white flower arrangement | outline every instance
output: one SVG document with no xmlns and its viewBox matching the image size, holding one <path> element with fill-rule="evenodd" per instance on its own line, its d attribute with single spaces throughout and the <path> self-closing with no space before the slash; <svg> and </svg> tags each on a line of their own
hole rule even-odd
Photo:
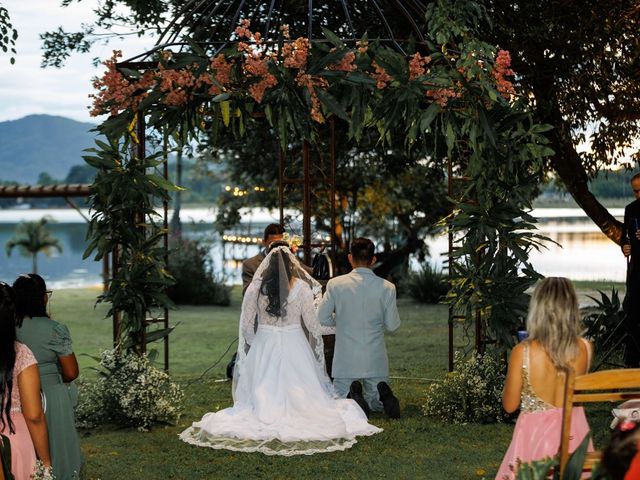
<svg viewBox="0 0 640 480">
<path fill-rule="evenodd" d="M 56 478 L 53 472 L 52 467 L 45 467 L 41 460 L 37 460 L 34 471 L 29 478 L 32 480 L 55 480 Z"/>
<path fill-rule="evenodd" d="M 509 416 L 502 410 L 501 396 L 505 378 L 503 366 L 500 361 L 489 355 L 474 354 L 469 359 L 465 360 L 460 352 L 456 352 L 454 360 L 457 368 L 452 372 L 448 373 L 442 382 L 432 384 L 427 388 L 425 403 L 422 408 L 425 415 L 438 417 L 443 420 L 455 423 L 499 423 L 505 421 Z"/>
<path fill-rule="evenodd" d="M 101 375 L 97 383 L 90 384 L 83 381 L 80 386 L 80 398 L 76 413 L 79 426 L 89 428 L 102 423 L 111 422 L 121 425 L 137 427 L 140 431 L 146 431 L 155 423 L 175 423 L 180 416 L 184 394 L 179 386 L 173 382 L 167 373 L 154 367 L 146 356 L 114 350 L 107 350 L 102 353 L 100 359 Z"/>
</svg>

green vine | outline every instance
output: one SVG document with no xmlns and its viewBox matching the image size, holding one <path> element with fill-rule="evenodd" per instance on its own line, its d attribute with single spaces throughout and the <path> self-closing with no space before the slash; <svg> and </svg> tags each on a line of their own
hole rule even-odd
<svg viewBox="0 0 640 480">
<path fill-rule="evenodd" d="M 165 269 L 164 250 L 162 243 L 163 227 L 158 221 L 160 217 L 158 213 L 159 202 L 169 199 L 169 192 L 177 188 L 156 172 L 162 161 L 162 152 L 140 159 L 131 154 L 131 138 L 118 139 L 107 136 L 108 142 L 97 141 L 97 148 L 87 149 L 95 155 L 86 155 L 84 160 L 98 170 L 91 192 L 90 200 L 92 213 L 87 234 L 89 242 L 83 257 L 93 255 L 96 261 L 116 250 L 119 267 L 110 279 L 107 291 L 98 298 L 98 302 L 107 302 L 112 305 L 107 315 L 113 315 L 116 311 L 122 314 L 119 343 L 127 348 L 139 345 L 147 313 L 154 308 L 171 307 L 172 303 L 166 294 L 166 287 L 173 284 L 173 279 Z"/>
</svg>

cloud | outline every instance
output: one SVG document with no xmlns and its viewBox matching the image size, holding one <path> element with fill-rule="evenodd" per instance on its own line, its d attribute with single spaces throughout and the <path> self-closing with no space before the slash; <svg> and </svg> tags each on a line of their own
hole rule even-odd
<svg viewBox="0 0 640 480">
<path fill-rule="evenodd" d="M 122 40 L 112 40 L 109 45 L 96 45 L 89 54 L 74 54 L 61 69 L 50 68 L 40 69 L 41 57 L 41 41 L 38 35 L 46 31 L 54 30 L 61 26 L 70 31 L 79 30 L 82 23 L 91 23 L 94 17 L 93 9 L 98 5 L 96 0 L 86 0 L 71 3 L 68 7 L 60 7 L 60 2 L 55 0 L 6 0 L 2 3 L 9 11 L 12 24 L 18 31 L 16 64 L 10 66 L 8 55 L 0 55 L 0 121 L 19 119 L 30 114 L 43 113 L 68 117 L 76 120 L 96 122 L 95 118 L 90 117 L 87 108 L 90 102 L 88 95 L 92 92 L 91 79 L 102 74 L 103 67 L 94 68 L 92 61 L 94 57 L 105 59 L 111 56 L 112 49 L 121 49 L 126 58 L 143 52 L 153 47 L 153 39 L 133 37 Z"/>
</svg>

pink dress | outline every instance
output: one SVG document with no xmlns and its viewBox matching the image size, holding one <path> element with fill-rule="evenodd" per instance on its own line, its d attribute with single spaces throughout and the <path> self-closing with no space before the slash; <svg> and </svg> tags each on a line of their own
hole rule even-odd
<svg viewBox="0 0 640 480">
<path fill-rule="evenodd" d="M 11 470 L 16 480 L 29 480 L 34 470 L 36 461 L 36 455 L 29 431 L 22 413 L 21 403 L 18 385 L 18 378 L 21 372 L 26 368 L 37 363 L 32 351 L 22 343 L 15 342 L 16 356 L 16 360 L 14 368 L 13 383 L 11 394 L 12 401 L 11 410 L 11 419 L 13 423 L 15 433 L 11 434 L 7 423 L 1 433 L 9 438 L 11 447 Z"/>
<path fill-rule="evenodd" d="M 511 443 L 507 451 L 496 476 L 496 480 L 511 480 L 515 478 L 515 469 L 519 463 L 528 463 L 534 460 L 539 460 L 557 455 L 559 449 L 562 424 L 562 409 L 548 403 L 538 397 L 529 382 L 529 346 L 525 343 L 522 370 L 522 387 L 520 413 L 516 423 Z M 573 452 L 589 432 L 589 428 L 583 408 L 578 406 L 572 410 L 571 432 L 569 451 Z M 593 447 L 590 442 L 589 451 L 593 451 Z"/>
</svg>

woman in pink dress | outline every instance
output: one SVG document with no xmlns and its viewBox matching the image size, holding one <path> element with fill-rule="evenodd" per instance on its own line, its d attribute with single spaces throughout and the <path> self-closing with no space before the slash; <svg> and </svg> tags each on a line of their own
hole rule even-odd
<svg viewBox="0 0 640 480">
<path fill-rule="evenodd" d="M 2 408 L 0 415 L 0 433 L 9 438 L 11 449 L 11 472 L 16 480 L 29 480 L 35 468 L 36 458 L 40 459 L 46 468 L 51 468 L 47 430 L 40 394 L 40 378 L 36 360 L 31 351 L 24 345 L 15 340 L 16 317 L 12 288 L 3 282 L 0 282 L 0 404 Z"/>
<path fill-rule="evenodd" d="M 509 413 L 520 410 L 511 442 L 495 480 L 514 480 L 518 464 L 555 456 L 559 451 L 562 420 L 562 406 L 566 372 L 573 368 L 578 376 L 587 373 L 591 359 L 592 347 L 588 341 L 580 336 L 583 330 L 575 291 L 568 278 L 550 277 L 543 280 L 536 288 L 531 300 L 527 321 L 528 338 L 513 348 L 509 361 L 508 370 L 502 398 L 504 409 Z M 590 430 L 582 408 L 574 408 L 572 417 L 570 451 L 575 450 Z"/>
</svg>

